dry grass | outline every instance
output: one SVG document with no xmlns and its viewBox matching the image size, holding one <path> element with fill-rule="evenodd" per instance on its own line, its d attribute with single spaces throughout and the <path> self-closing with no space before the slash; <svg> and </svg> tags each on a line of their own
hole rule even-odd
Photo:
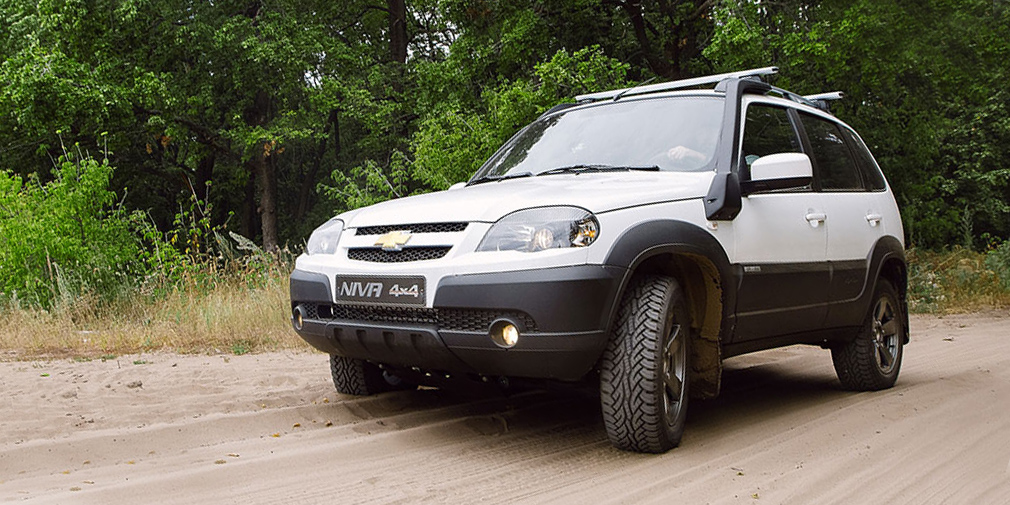
<svg viewBox="0 0 1010 505">
<path fill-rule="evenodd" d="M 253 286 L 238 275 L 210 283 L 193 278 L 159 294 L 133 295 L 129 301 L 101 304 L 86 298 L 74 300 L 47 312 L 15 306 L 6 308 L 0 322 L 0 348 L 5 354 L 0 359 L 59 358 L 68 357 L 87 359 L 105 356 L 160 351 L 187 353 L 227 353 L 242 354 L 255 351 L 309 348 L 290 328 L 288 310 L 288 284 L 286 272 L 278 269 L 262 275 Z"/>
<path fill-rule="evenodd" d="M 911 312 L 930 313 L 960 313 L 993 310 L 1005 311 L 1010 309 L 1010 290 L 1005 278 L 1010 276 L 1010 271 L 996 271 L 992 261 L 987 262 L 987 253 L 980 253 L 956 247 L 949 251 L 936 252 L 913 249 L 908 251 L 909 275 L 909 308 Z"/>
</svg>

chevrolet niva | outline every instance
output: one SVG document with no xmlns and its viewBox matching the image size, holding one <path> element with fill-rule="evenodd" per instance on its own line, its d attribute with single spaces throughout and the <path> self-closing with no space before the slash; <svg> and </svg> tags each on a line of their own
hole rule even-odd
<svg viewBox="0 0 1010 505">
<path fill-rule="evenodd" d="M 778 70 L 772 67 L 578 96 L 575 103 L 558 105 L 515 134 L 468 180 L 444 191 L 393 200 L 340 214 L 314 231 L 290 278 L 292 323 L 299 336 L 329 356 L 333 381 L 339 393 L 366 395 L 425 383 L 427 378 L 597 380 L 606 432 L 616 448 L 660 453 L 678 445 L 684 429 L 689 398 L 712 398 L 719 393 L 723 359 L 741 354 L 795 344 L 813 344 L 829 349 L 841 385 L 854 391 L 879 390 L 895 384 L 908 334 L 903 229 L 894 197 L 874 158 L 855 131 L 828 112 L 827 101 L 841 97 L 840 92 L 803 97 L 760 80 Z"/>
</svg>

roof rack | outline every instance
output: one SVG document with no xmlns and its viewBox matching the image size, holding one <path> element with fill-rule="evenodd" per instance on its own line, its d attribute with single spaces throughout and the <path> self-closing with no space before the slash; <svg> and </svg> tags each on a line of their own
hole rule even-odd
<svg viewBox="0 0 1010 505">
<path fill-rule="evenodd" d="M 807 95 L 803 97 L 806 99 L 812 101 L 826 101 L 839 100 L 844 97 L 844 93 L 841 91 L 836 91 L 832 92 L 829 92 L 812 95 Z"/>
<path fill-rule="evenodd" d="M 581 103 L 609 99 L 616 100 L 624 96 L 631 96 L 678 89 L 717 83 L 726 79 L 754 77 L 778 73 L 778 67 L 772 66 L 735 72 L 705 76 L 649 85 L 642 85 L 633 87 L 575 96 L 576 101 Z"/>
<path fill-rule="evenodd" d="M 817 108 L 825 112 L 830 113 L 828 102 L 844 98 L 844 93 L 840 91 L 829 92 L 803 96 L 778 87 L 772 86 L 771 92 L 777 93 L 788 100 Z"/>
<path fill-rule="evenodd" d="M 840 91 L 835 91 L 833 92 L 829 92 L 812 95 L 807 95 L 803 97 L 805 100 L 809 100 L 811 102 L 818 108 L 826 112 L 831 113 L 829 105 L 830 101 L 840 100 L 844 97 L 844 93 Z"/>
</svg>

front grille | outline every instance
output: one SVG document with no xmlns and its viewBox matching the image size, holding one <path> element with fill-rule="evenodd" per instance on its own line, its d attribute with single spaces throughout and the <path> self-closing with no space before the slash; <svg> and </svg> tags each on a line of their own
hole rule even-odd
<svg viewBox="0 0 1010 505">
<path fill-rule="evenodd" d="M 352 260 L 382 263 L 395 263 L 419 261 L 436 259 L 444 257 L 452 247 L 449 246 L 427 246 L 423 247 L 406 247 L 399 251 L 387 251 L 380 248 L 352 248 L 348 250 L 348 258 Z"/>
<path fill-rule="evenodd" d="M 304 304 L 303 307 L 305 311 L 305 319 L 314 320 L 319 319 L 318 306 L 314 304 Z"/>
<path fill-rule="evenodd" d="M 429 223 L 415 224 L 393 225 L 371 226 L 361 227 L 356 229 L 355 235 L 380 235 L 395 231 L 404 231 L 415 234 L 426 233 L 436 233 L 461 232 L 467 227 L 468 223 L 464 222 L 450 222 L 446 223 Z"/>
<path fill-rule="evenodd" d="M 486 332 L 493 321 L 503 317 L 508 317 L 522 324 L 526 331 L 536 331 L 536 323 L 530 315 L 519 311 L 500 311 L 488 309 L 467 309 L 403 307 L 348 305 L 322 305 L 306 304 L 307 313 L 320 319 L 337 319 L 355 321 L 382 323 L 401 323 L 434 325 L 444 330 L 453 331 Z"/>
</svg>

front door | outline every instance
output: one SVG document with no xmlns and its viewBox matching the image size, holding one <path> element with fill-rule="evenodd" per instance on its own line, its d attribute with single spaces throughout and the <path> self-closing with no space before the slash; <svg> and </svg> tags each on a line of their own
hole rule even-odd
<svg viewBox="0 0 1010 505">
<path fill-rule="evenodd" d="M 744 197 L 741 211 L 732 223 L 735 237 L 735 252 L 733 260 L 741 275 L 737 301 L 737 321 L 734 342 L 805 332 L 822 326 L 826 317 L 830 274 L 826 258 L 828 236 L 826 223 L 827 217 L 819 196 L 811 187 L 754 194 Z M 741 154 L 748 166 L 762 156 L 785 152 L 801 152 L 801 146 L 796 129 L 785 108 L 753 101 L 747 103 Z"/>
</svg>

